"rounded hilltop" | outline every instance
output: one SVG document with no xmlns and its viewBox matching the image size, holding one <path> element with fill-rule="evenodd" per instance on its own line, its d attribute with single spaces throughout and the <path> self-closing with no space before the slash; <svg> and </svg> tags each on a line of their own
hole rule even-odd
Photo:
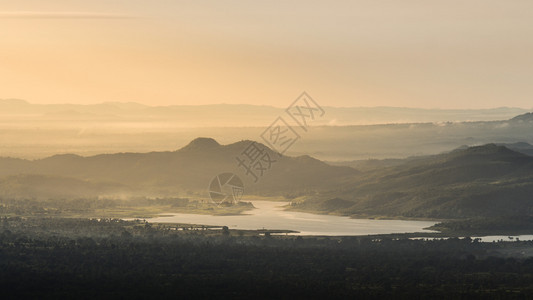
<svg viewBox="0 0 533 300">
<path fill-rule="evenodd" d="M 509 121 L 528 122 L 529 122 L 533 121 L 533 113 L 531 112 L 530 112 L 516 116 Z"/>
<path fill-rule="evenodd" d="M 187 146 L 183 147 L 182 150 L 184 149 L 193 150 L 197 150 L 211 148 L 219 147 L 221 146 L 216 140 L 212 138 L 202 137 L 198 137 L 190 142 Z"/>
</svg>

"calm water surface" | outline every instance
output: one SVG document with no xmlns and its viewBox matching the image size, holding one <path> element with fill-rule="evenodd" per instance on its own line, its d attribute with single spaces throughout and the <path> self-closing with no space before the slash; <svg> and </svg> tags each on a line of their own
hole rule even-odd
<svg viewBox="0 0 533 300">
<path fill-rule="evenodd" d="M 164 214 L 169 216 L 146 219 L 150 222 L 169 223 L 187 223 L 220 226 L 227 226 L 232 229 L 247 229 L 251 230 L 260 229 L 282 229 L 300 231 L 299 235 L 357 235 L 403 233 L 414 232 L 427 232 L 424 228 L 434 225 L 437 222 L 429 221 L 380 220 L 358 219 L 351 219 L 347 217 L 311 214 L 302 212 L 284 211 L 283 208 L 289 202 L 257 201 L 250 201 L 257 208 L 246 212 L 246 215 L 230 216 L 217 216 L 193 214 L 175 213 L 169 212 Z"/>
</svg>

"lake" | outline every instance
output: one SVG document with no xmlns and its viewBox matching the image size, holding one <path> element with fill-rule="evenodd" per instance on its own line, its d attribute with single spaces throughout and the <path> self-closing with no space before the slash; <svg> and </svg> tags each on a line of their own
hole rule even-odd
<svg viewBox="0 0 533 300">
<path fill-rule="evenodd" d="M 348 217 L 325 215 L 320 215 L 301 212 L 285 211 L 283 207 L 289 202 L 259 201 L 248 201 L 252 202 L 256 209 L 247 211 L 245 215 L 229 216 L 219 216 L 177 213 L 168 212 L 163 215 L 170 215 L 146 219 L 148 222 L 169 223 L 183 223 L 198 224 L 218 226 L 227 226 L 231 229 L 244 229 L 248 230 L 265 229 L 292 230 L 301 232 L 297 235 L 328 235 L 332 236 L 345 235 L 358 235 L 404 233 L 417 232 L 431 232 L 423 229 L 433 225 L 437 222 L 431 221 L 382 220 L 360 219 L 352 219 Z"/>
</svg>

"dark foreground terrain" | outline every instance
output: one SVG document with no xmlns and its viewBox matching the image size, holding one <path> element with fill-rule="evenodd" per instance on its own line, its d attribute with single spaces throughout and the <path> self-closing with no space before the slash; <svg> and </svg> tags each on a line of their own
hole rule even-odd
<svg viewBox="0 0 533 300">
<path fill-rule="evenodd" d="M 519 242 L 481 243 L 470 238 L 428 241 L 379 237 L 318 237 L 266 236 L 251 232 L 240 232 L 223 229 L 209 230 L 199 227 L 195 230 L 184 230 L 178 226 L 150 224 L 141 221 L 99 220 L 52 218 L 0 218 L 0 284 L 2 299 L 25 298 L 119 298 L 130 299 L 177 298 L 181 299 L 200 298 L 274 299 L 285 298 L 309 299 L 314 298 L 437 298 L 533 298 L 533 258 L 524 257 L 533 247 L 533 242 Z"/>
</svg>

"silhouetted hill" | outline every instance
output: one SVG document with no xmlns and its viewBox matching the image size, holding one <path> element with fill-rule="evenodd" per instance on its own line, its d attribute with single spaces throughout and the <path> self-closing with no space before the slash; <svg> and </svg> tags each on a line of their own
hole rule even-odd
<svg viewBox="0 0 533 300">
<path fill-rule="evenodd" d="M 533 113 L 529 112 L 528 113 L 522 114 L 512 118 L 511 121 L 516 121 L 529 122 L 533 121 Z"/>
<path fill-rule="evenodd" d="M 212 138 L 197 138 L 181 149 L 171 152 L 127 153 L 105 154 L 87 157 L 75 155 L 57 155 L 43 159 L 32 161 L 8 158 L 0 158 L 0 176 L 10 176 L 22 174 L 36 174 L 46 176 L 57 176 L 85 181 L 103 181 L 120 185 L 148 196 L 178 195 L 187 192 L 205 193 L 211 179 L 223 172 L 233 172 L 243 179 L 248 193 L 279 195 L 290 193 L 309 193 L 331 187 L 343 178 L 359 173 L 350 167 L 332 166 L 307 156 L 297 157 L 281 156 L 264 145 L 257 143 L 272 160 L 269 170 L 267 163 L 263 162 L 264 172 L 260 177 L 260 171 L 255 171 L 259 179 L 257 184 L 251 175 L 246 176 L 246 170 L 238 165 L 236 158 L 250 145 L 251 141 L 243 141 L 228 145 L 221 145 Z"/>
<path fill-rule="evenodd" d="M 473 147 L 444 154 L 417 159 L 392 167 L 370 171 L 353 178 L 343 186 L 339 192 L 324 193 L 297 206 L 301 209 L 338 213 L 348 215 L 421 217 L 442 218 L 460 218 L 478 216 L 491 216 L 533 213 L 533 157 L 528 156 L 494 144 Z M 344 202 L 343 207 L 323 205 L 331 198 L 339 198 L 353 203 L 349 207 Z"/>
<path fill-rule="evenodd" d="M 193 140 L 186 146 L 179 150 L 183 152 L 186 151 L 204 151 L 208 149 L 219 148 L 221 145 L 215 140 L 211 138 L 205 138 L 201 137 Z"/>
<path fill-rule="evenodd" d="M 531 156 L 533 156 L 533 145 L 530 144 L 525 142 L 518 142 L 514 143 L 504 144 L 499 144 L 497 145 L 502 145 L 514 151 L 525 154 Z"/>
</svg>

